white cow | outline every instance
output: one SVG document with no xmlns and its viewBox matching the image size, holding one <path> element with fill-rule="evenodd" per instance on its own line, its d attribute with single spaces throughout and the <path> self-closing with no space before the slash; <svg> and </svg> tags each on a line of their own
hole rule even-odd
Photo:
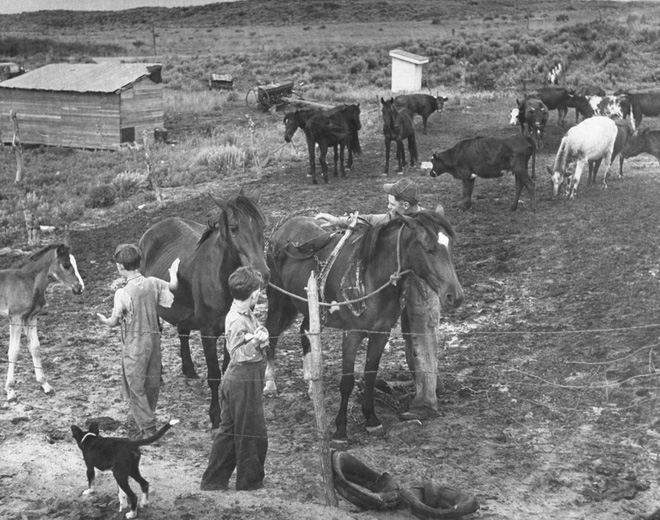
<svg viewBox="0 0 660 520">
<path fill-rule="evenodd" d="M 587 119 L 570 129 L 563 138 L 555 159 L 553 168 L 547 168 L 551 176 L 554 197 L 558 196 L 560 188 L 567 176 L 569 178 L 566 192 L 569 198 L 574 199 L 583 170 L 588 171 L 588 164 L 601 159 L 608 171 L 611 163 L 611 159 L 617 134 L 617 126 L 612 119 L 602 116 L 597 116 Z M 575 172 L 571 175 L 567 173 L 568 162 L 576 161 Z"/>
</svg>

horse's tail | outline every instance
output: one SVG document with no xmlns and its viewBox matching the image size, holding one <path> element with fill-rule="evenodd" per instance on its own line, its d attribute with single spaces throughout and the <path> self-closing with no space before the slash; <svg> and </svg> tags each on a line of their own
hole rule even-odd
<svg viewBox="0 0 660 520">
<path fill-rule="evenodd" d="M 408 140 L 410 159 L 410 164 L 418 163 L 418 153 L 415 134 L 414 132 L 409 135 Z"/>
<path fill-rule="evenodd" d="M 362 153 L 361 147 L 359 139 L 359 134 L 357 129 L 351 127 L 350 134 L 350 142 L 349 144 L 351 148 L 353 154 L 358 155 Z"/>
</svg>

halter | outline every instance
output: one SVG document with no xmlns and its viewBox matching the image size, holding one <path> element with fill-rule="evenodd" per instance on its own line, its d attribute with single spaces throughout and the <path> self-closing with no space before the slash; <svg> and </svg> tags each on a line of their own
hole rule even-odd
<svg viewBox="0 0 660 520">
<path fill-rule="evenodd" d="M 89 432 L 85 434 L 81 440 L 80 443 L 82 445 L 87 437 L 91 435 L 92 436 L 96 437 L 98 435 L 92 432 Z"/>
</svg>

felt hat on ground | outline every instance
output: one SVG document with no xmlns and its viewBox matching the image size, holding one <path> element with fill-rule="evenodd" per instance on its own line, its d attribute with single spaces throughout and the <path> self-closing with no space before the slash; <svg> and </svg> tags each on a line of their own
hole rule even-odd
<svg viewBox="0 0 660 520">
<path fill-rule="evenodd" d="M 400 503 L 399 486 L 392 476 L 386 472 L 380 473 L 370 468 L 355 457 L 346 452 L 338 451 L 332 451 L 331 456 L 334 487 L 343 498 L 363 509 L 385 510 L 397 508 Z"/>
<path fill-rule="evenodd" d="M 425 481 L 422 485 L 400 490 L 400 495 L 403 501 L 408 505 L 415 516 L 423 520 L 450 519 L 458 519 L 465 515 L 475 512 L 479 507 L 476 498 L 467 492 L 444 486 L 434 481 Z"/>
</svg>

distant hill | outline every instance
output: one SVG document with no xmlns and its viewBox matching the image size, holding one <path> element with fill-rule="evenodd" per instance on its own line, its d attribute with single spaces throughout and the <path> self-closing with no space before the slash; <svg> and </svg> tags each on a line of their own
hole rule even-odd
<svg viewBox="0 0 660 520">
<path fill-rule="evenodd" d="M 214 27 L 232 25 L 268 25 L 388 21 L 453 20 L 492 13 L 498 16 L 520 16 L 521 12 L 558 11 L 567 3 L 547 0 L 521 2 L 514 0 L 289 0 L 243 0 L 229 3 L 216 3 L 200 6 L 165 8 L 146 7 L 121 11 L 43 11 L 0 16 L 0 30 L 12 30 L 19 26 L 26 30 L 37 30 L 41 27 L 56 28 L 60 27 L 88 29 L 130 27 L 149 25 L 185 27 Z M 584 5 L 586 2 L 574 1 L 572 5 Z M 591 6 L 599 2 L 588 2 Z"/>
</svg>

